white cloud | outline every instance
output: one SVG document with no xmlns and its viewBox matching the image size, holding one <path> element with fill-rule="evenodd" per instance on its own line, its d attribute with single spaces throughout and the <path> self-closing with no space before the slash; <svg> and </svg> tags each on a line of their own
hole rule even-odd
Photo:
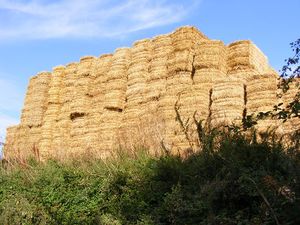
<svg viewBox="0 0 300 225">
<path fill-rule="evenodd" d="M 96 37 L 115 36 L 149 28 L 170 24 L 181 21 L 201 0 L 170 1 L 160 0 L 130 0 L 120 1 L 98 0 L 58 0 L 54 1 L 36 0 L 25 1 L 15 0 L 0 0 L 0 39 L 26 38 L 33 39 L 71 37 Z"/>
</svg>

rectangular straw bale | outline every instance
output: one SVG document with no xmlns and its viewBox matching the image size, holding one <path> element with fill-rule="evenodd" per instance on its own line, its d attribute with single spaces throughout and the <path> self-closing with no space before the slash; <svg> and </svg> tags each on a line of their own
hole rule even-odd
<svg viewBox="0 0 300 225">
<path fill-rule="evenodd" d="M 92 56 L 86 56 L 81 58 L 77 68 L 77 72 L 79 76 L 92 76 L 92 75 L 91 71 L 92 72 L 91 68 L 92 68 L 95 61 L 96 61 L 96 57 Z"/>
<path fill-rule="evenodd" d="M 168 76 L 170 76 L 175 73 L 177 72 L 184 71 L 192 72 L 193 68 L 194 54 L 191 50 L 187 49 L 185 50 L 173 52 L 170 54 L 167 62 L 168 72 Z"/>
<path fill-rule="evenodd" d="M 177 30 L 173 33 L 171 35 L 172 40 L 173 50 L 169 55 L 167 63 L 168 69 L 168 76 L 170 76 L 174 73 L 180 71 L 190 71 L 190 73 L 193 69 L 193 65 L 195 53 L 195 45 L 196 41 L 195 40 L 196 36 L 193 31 L 195 31 L 187 26 L 186 28 Z"/>
<path fill-rule="evenodd" d="M 65 105 L 69 105 L 69 104 L 73 99 L 75 90 L 74 89 L 77 78 L 76 77 L 78 63 L 71 63 L 66 66 L 64 73 L 64 77 L 63 77 L 61 85 L 62 87 L 60 91 L 60 95 L 61 101 L 63 103 L 63 107 Z"/>
<path fill-rule="evenodd" d="M 265 55 L 250 41 L 236 41 L 238 42 L 231 43 L 228 47 L 228 54 L 227 63 L 229 71 L 231 70 L 246 69 L 253 69 L 260 73 L 264 73 L 268 71 L 269 67 L 268 65 L 268 61 Z"/>
<path fill-rule="evenodd" d="M 167 90 L 173 89 L 176 88 L 182 88 L 180 89 L 185 90 L 185 87 L 192 85 L 192 81 L 191 74 L 189 72 L 185 71 L 181 71 L 174 74 L 173 75 L 173 76 L 167 78 Z"/>
<path fill-rule="evenodd" d="M 236 122 L 240 121 L 241 122 L 245 106 L 244 104 L 245 102 L 244 96 L 245 96 L 244 90 L 244 86 L 242 83 L 235 81 L 229 81 L 224 83 L 214 84 L 212 91 L 212 104 L 210 109 L 211 111 L 211 122 L 213 126 L 216 126 L 224 124 L 228 124 L 228 122 Z"/>
<path fill-rule="evenodd" d="M 107 74 L 111 67 L 112 59 L 113 55 L 111 54 L 107 54 L 98 58 L 96 65 L 95 63 L 94 72 L 96 77 L 94 81 L 93 87 L 94 87 L 93 91 L 95 96 L 97 96 L 98 94 L 102 96 L 103 93 L 105 93 L 106 87 L 105 83 L 108 79 L 108 78 Z M 98 99 L 101 97 L 99 95 Z"/>
<path fill-rule="evenodd" d="M 196 70 L 203 69 L 211 68 L 212 69 L 216 69 L 225 72 L 227 71 L 226 65 L 227 49 L 222 41 L 208 40 L 204 40 L 197 45 L 196 44 L 195 51 L 195 56 L 193 64 Z"/>
<path fill-rule="evenodd" d="M 157 102 L 165 90 L 166 89 L 165 84 L 160 80 L 156 80 L 158 81 L 153 81 L 148 83 L 147 87 L 145 89 L 145 97 L 147 101 L 156 100 Z"/>
<path fill-rule="evenodd" d="M 150 82 L 154 81 L 155 82 L 159 80 L 162 83 L 164 83 L 164 78 L 165 78 L 168 71 L 167 67 L 166 66 L 154 67 L 156 66 L 152 67 L 151 67 L 149 71 L 149 75 L 150 76 L 146 77 L 146 82 Z"/>
<path fill-rule="evenodd" d="M 152 57 L 149 68 L 150 75 L 149 76 L 149 80 L 158 79 L 160 79 L 166 77 L 167 69 L 167 64 L 168 58 L 172 51 L 173 51 L 172 40 L 170 36 L 171 35 L 165 35 L 163 36 L 159 36 L 155 38 L 152 40 L 153 48 Z"/>
<path fill-rule="evenodd" d="M 274 107 L 277 103 L 278 102 L 277 93 L 277 79 L 275 75 L 273 74 L 264 74 L 260 75 L 257 75 L 252 77 L 252 79 L 249 79 L 246 85 L 247 101 L 247 114 L 259 113 L 260 112 L 272 111 Z"/>
<path fill-rule="evenodd" d="M 106 99 L 104 105 L 105 108 L 114 108 L 118 109 L 123 110 L 125 106 L 125 90 L 111 90 L 110 92 L 106 93 L 105 98 Z"/>
</svg>

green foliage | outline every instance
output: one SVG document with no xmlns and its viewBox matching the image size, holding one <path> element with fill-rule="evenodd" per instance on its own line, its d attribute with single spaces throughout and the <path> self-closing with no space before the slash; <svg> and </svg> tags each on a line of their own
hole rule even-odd
<svg viewBox="0 0 300 225">
<path fill-rule="evenodd" d="M 0 224 L 102 224 L 106 225 L 133 224 L 227 224 L 300 224 L 300 219 L 298 214 L 300 210 L 300 187 L 299 183 L 300 175 L 300 154 L 294 149 L 285 149 L 279 144 L 265 142 L 261 143 L 247 140 L 234 130 L 228 133 L 213 133 L 201 135 L 206 147 L 200 152 L 192 154 L 184 159 L 177 156 L 165 155 L 158 157 L 152 157 L 143 150 L 133 158 L 124 154 L 119 157 L 108 162 L 94 159 L 89 160 L 66 162 L 50 161 L 43 163 L 31 161 L 26 168 L 17 165 L 13 168 L 0 169 Z M 214 144 L 215 138 L 219 139 L 218 144 Z"/>
</svg>

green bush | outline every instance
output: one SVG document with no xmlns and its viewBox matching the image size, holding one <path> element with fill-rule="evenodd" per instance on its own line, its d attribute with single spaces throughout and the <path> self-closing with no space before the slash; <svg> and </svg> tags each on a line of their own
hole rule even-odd
<svg viewBox="0 0 300 225">
<path fill-rule="evenodd" d="M 219 138 L 218 145 L 211 145 L 211 135 L 206 139 L 210 141 L 210 146 L 197 153 L 190 155 L 184 159 L 179 157 L 166 154 L 159 157 L 152 157 L 143 149 L 133 158 L 124 154 L 108 162 L 97 160 L 76 160 L 68 162 L 49 161 L 45 163 L 29 162 L 27 166 L 16 165 L 12 168 L 2 168 L 0 172 L 0 224 L 116 224 L 228 224 L 300 224 L 300 203 L 299 199 L 300 189 L 299 181 L 300 177 L 300 153 L 293 148 L 285 149 L 279 144 L 273 143 L 250 141 L 235 133 L 224 133 Z"/>
</svg>

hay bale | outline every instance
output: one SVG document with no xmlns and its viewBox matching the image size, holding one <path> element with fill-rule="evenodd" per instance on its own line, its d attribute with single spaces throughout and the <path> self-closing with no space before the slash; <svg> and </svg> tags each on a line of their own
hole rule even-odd
<svg viewBox="0 0 300 225">
<path fill-rule="evenodd" d="M 149 75 L 149 69 L 152 51 L 151 41 L 149 39 L 145 39 L 140 41 L 135 42 L 131 50 L 132 55 L 131 56 L 131 61 L 128 68 L 127 75 L 128 76 L 126 92 L 125 93 L 126 105 L 124 108 L 123 122 L 121 130 L 125 130 L 129 127 L 135 127 L 138 121 L 134 121 L 134 118 L 139 118 L 145 111 L 145 94 L 147 82 Z"/>
<path fill-rule="evenodd" d="M 222 41 L 208 40 L 204 40 L 200 42 L 199 42 L 195 50 L 195 57 L 193 63 L 193 65 L 196 70 L 205 69 L 216 69 L 226 73 L 227 69 L 226 59 L 227 55 L 227 49 Z"/>
<path fill-rule="evenodd" d="M 99 127 L 98 136 L 101 141 L 101 146 L 97 146 L 102 151 L 107 150 L 116 143 L 115 139 L 121 123 L 122 119 L 122 112 L 125 106 L 126 91 L 127 83 L 126 84 L 129 63 L 131 58 L 131 52 L 129 48 L 118 48 L 115 52 L 111 59 L 111 63 L 110 68 L 107 74 L 107 78 L 104 82 L 106 89 L 104 96 L 103 108 L 102 112 L 100 116 L 99 124 L 101 124 L 101 127 Z M 92 136 L 96 137 L 97 133 Z"/>
<path fill-rule="evenodd" d="M 213 85 L 211 98 L 212 102 L 210 109 L 211 119 L 211 123 L 212 127 L 216 127 L 222 125 L 230 125 L 233 123 L 238 125 L 241 124 L 245 107 L 245 98 L 244 100 L 245 93 L 245 89 L 244 84 L 236 80 L 227 80 L 226 82 L 218 83 Z"/>
<path fill-rule="evenodd" d="M 62 142 L 61 138 L 61 134 L 59 131 L 59 126 L 58 122 L 60 121 L 60 114 L 62 106 L 64 102 L 62 95 L 61 97 L 61 92 L 63 79 L 65 75 L 65 66 L 58 66 L 53 68 L 52 78 L 49 85 L 48 98 L 48 105 L 45 114 L 43 122 L 42 131 L 41 146 L 45 146 L 49 148 L 51 147 L 51 152 L 55 152 L 61 147 L 61 143 L 58 143 L 58 138 Z M 50 145 L 46 142 L 52 142 L 52 145 Z"/>
<path fill-rule="evenodd" d="M 253 114 L 257 113 L 262 112 L 272 111 L 278 100 L 277 97 L 277 79 L 278 77 L 274 74 L 263 74 L 261 75 L 257 75 L 252 77 L 252 79 L 249 79 L 246 85 L 247 101 L 247 114 Z"/>
<path fill-rule="evenodd" d="M 253 69 L 260 73 L 265 73 L 269 71 L 268 61 L 265 55 L 250 41 L 242 40 L 244 41 L 238 41 L 231 43 L 228 47 L 228 54 L 227 61 L 228 69 L 229 71 L 233 70 L 244 69 Z"/>
</svg>

